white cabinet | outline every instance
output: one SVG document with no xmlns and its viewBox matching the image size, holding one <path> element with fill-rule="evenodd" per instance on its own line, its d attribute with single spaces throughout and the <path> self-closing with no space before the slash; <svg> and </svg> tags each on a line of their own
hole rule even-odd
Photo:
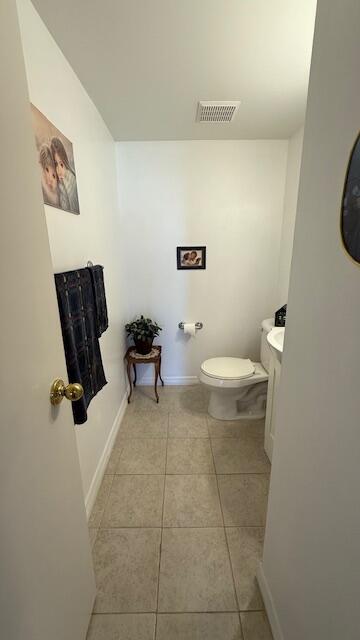
<svg viewBox="0 0 360 640">
<path fill-rule="evenodd" d="M 267 403 L 265 425 L 265 441 L 264 445 L 265 451 L 270 461 L 272 461 L 272 456 L 276 426 L 276 420 L 278 393 L 281 371 L 281 363 L 271 354 L 268 386 Z"/>
</svg>

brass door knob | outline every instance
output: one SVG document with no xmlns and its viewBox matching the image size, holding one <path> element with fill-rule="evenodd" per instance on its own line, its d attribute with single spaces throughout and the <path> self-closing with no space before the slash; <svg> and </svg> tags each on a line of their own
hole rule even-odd
<svg viewBox="0 0 360 640">
<path fill-rule="evenodd" d="M 84 392 L 82 385 L 78 383 L 71 383 L 66 386 L 62 379 L 55 379 L 51 386 L 50 393 L 50 401 L 52 405 L 56 405 L 60 404 L 64 397 L 71 401 L 75 401 L 80 399 L 83 396 Z"/>
</svg>

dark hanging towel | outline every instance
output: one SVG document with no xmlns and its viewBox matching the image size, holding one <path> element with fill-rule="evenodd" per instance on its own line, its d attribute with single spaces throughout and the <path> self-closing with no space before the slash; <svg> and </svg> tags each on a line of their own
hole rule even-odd
<svg viewBox="0 0 360 640">
<path fill-rule="evenodd" d="M 95 304 L 92 281 L 89 269 L 85 268 L 78 270 L 55 274 L 55 280 L 66 360 L 69 382 L 80 382 L 84 389 L 84 395 L 80 400 L 72 402 L 72 406 L 75 424 L 83 424 L 87 419 L 87 409 L 92 399 L 102 388 L 107 382 L 105 378 L 97 333 Z"/>
<path fill-rule="evenodd" d="M 90 272 L 93 287 L 94 295 L 96 317 L 97 335 L 99 338 L 108 327 L 108 317 L 104 283 L 103 268 L 100 264 L 92 267 L 88 267 Z"/>
</svg>

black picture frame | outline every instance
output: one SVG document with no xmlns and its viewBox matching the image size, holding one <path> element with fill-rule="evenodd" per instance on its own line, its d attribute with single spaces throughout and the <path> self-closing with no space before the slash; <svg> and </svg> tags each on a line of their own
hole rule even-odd
<svg viewBox="0 0 360 640">
<path fill-rule="evenodd" d="M 206 269 L 206 246 L 177 246 L 177 270 L 202 270 Z M 191 258 L 191 254 L 190 256 L 184 260 L 185 256 L 188 252 L 190 254 L 195 253 L 198 255 Z M 192 259 L 194 261 L 192 265 L 191 263 Z"/>
</svg>

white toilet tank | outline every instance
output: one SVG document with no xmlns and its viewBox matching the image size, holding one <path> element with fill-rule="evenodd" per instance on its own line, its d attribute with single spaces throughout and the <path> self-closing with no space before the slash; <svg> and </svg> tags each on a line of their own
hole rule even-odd
<svg viewBox="0 0 360 640">
<path fill-rule="evenodd" d="M 261 326 L 261 347 L 260 356 L 261 362 L 265 370 L 269 373 L 271 353 L 270 347 L 267 341 L 267 335 L 274 326 L 274 318 L 270 318 L 262 321 Z"/>
</svg>

